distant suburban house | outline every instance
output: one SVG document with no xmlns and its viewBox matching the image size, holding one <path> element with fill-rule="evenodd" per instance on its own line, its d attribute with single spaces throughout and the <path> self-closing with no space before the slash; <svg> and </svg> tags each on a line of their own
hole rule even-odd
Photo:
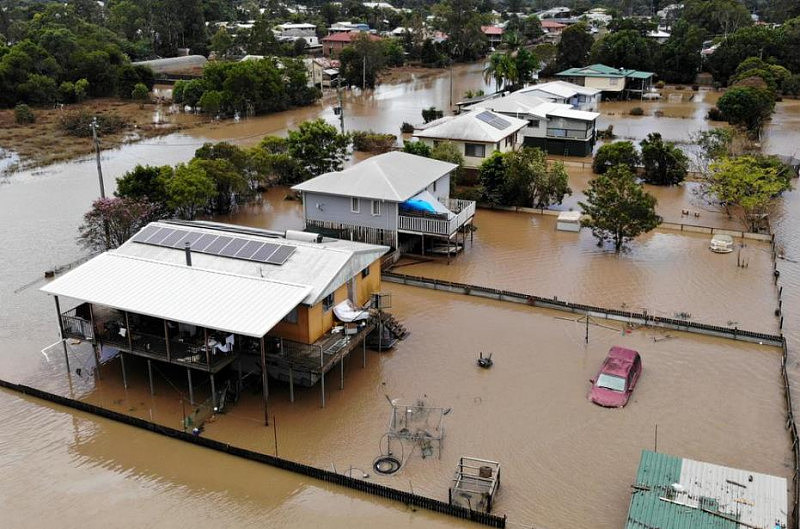
<svg viewBox="0 0 800 529">
<path fill-rule="evenodd" d="M 601 99 L 602 91 L 598 89 L 582 86 L 562 81 L 551 81 L 553 82 L 542 83 L 523 88 L 518 92 L 528 93 L 537 97 L 556 103 L 568 104 L 577 110 L 590 111 L 596 111 Z"/>
<path fill-rule="evenodd" d="M 370 40 L 375 41 L 382 40 L 376 35 L 360 31 L 349 31 L 347 32 L 338 32 L 332 33 L 322 39 L 323 51 L 324 56 L 332 58 L 337 57 L 343 48 L 349 45 L 361 35 L 367 35 Z"/>
<path fill-rule="evenodd" d="M 670 37 L 671 33 L 667 31 L 663 28 L 660 27 L 654 30 L 647 32 L 646 37 L 653 40 L 659 44 L 665 43 Z"/>
<path fill-rule="evenodd" d="M 522 142 L 520 131 L 529 123 L 525 120 L 500 115 L 484 108 L 475 108 L 469 112 L 454 116 L 447 116 L 418 127 L 413 136 L 431 147 L 435 147 L 441 142 L 453 142 L 464 157 L 464 167 L 470 169 L 477 169 L 483 161 L 495 151 L 504 152 L 516 149 Z"/>
<path fill-rule="evenodd" d="M 322 47 L 316 34 L 316 25 L 308 23 L 288 23 L 275 26 L 274 31 L 276 38 L 279 42 L 294 42 L 300 39 L 305 40 L 307 50 L 311 52 L 316 51 L 320 51 Z"/>
<path fill-rule="evenodd" d="M 368 159 L 341 171 L 326 173 L 294 186 L 293 190 L 302 193 L 304 217 L 307 230 L 335 234 L 343 238 L 386 245 L 396 248 L 412 239 L 411 244 L 417 244 L 417 238 L 421 237 L 423 254 L 426 247 L 430 249 L 457 241 L 457 234 L 465 232 L 464 227 L 472 222 L 475 212 L 475 202 L 450 198 L 451 175 L 457 165 L 401 152 L 389 152 Z"/>
<path fill-rule="evenodd" d="M 524 146 L 539 147 L 551 154 L 582 157 L 591 155 L 595 141 L 596 121 L 600 114 L 594 112 L 589 112 L 573 109 L 570 104 L 555 103 L 538 97 L 530 92 L 519 91 L 506 96 L 484 100 L 476 105 L 502 115 L 507 119 L 519 118 L 525 120 L 525 125 L 521 131 Z"/>
<path fill-rule="evenodd" d="M 329 34 L 343 32 L 362 31 L 369 32 L 370 28 L 368 24 L 362 23 L 354 23 L 347 21 L 341 21 L 333 24 L 328 28 Z"/>
<path fill-rule="evenodd" d="M 787 482 L 785 478 L 657 453 L 643 450 L 635 482 L 632 486 L 631 498 L 625 529 L 644 529 L 663 528 L 667 529 L 698 528 L 732 529 L 745 528 L 783 529 L 788 527 Z"/>
<path fill-rule="evenodd" d="M 483 34 L 487 37 L 489 44 L 493 47 L 497 47 L 502 41 L 504 30 L 502 27 L 492 26 L 481 26 L 481 30 Z"/>
<path fill-rule="evenodd" d="M 542 29 L 546 35 L 551 36 L 560 35 L 567 25 L 553 20 L 544 19 L 540 21 Z"/>
<path fill-rule="evenodd" d="M 616 97 L 640 96 L 651 88 L 654 73 L 620 68 L 615 68 L 600 64 L 595 64 L 580 68 L 573 68 L 557 73 L 556 75 L 572 83 L 601 90 L 605 94 Z"/>
</svg>

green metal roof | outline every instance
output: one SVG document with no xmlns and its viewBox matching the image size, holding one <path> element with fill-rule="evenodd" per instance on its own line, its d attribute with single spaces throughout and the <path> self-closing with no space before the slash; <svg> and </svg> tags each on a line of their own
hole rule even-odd
<svg viewBox="0 0 800 529">
<path fill-rule="evenodd" d="M 594 64 L 580 68 L 572 68 L 555 74 L 559 76 L 590 77 L 627 77 L 639 79 L 646 79 L 655 75 L 651 72 L 615 68 L 600 64 Z"/>
<path fill-rule="evenodd" d="M 666 501 L 674 496 L 671 485 L 680 481 L 682 459 L 664 454 L 643 450 L 636 480 L 636 486 L 633 491 L 626 525 L 626 529 L 737 529 L 737 524 L 720 516 L 707 513 L 700 509 Z M 717 510 L 716 501 L 708 497 L 706 505 L 709 510 Z"/>
</svg>

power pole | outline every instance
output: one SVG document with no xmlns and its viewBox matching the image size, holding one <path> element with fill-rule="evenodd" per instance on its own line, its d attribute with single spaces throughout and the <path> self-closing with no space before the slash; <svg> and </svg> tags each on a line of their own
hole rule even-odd
<svg viewBox="0 0 800 529">
<path fill-rule="evenodd" d="M 106 198 L 100 158 L 100 143 L 97 132 L 98 126 L 97 118 L 95 116 L 90 124 L 90 127 L 92 131 L 93 139 L 94 144 L 96 153 L 96 160 L 98 176 L 99 180 L 100 194 L 101 198 Z"/>
<path fill-rule="evenodd" d="M 339 106 L 338 107 L 338 111 L 340 123 L 341 134 L 345 134 L 344 116 L 344 112 L 341 91 L 341 71 L 337 80 L 337 88 L 338 102 Z"/>
</svg>

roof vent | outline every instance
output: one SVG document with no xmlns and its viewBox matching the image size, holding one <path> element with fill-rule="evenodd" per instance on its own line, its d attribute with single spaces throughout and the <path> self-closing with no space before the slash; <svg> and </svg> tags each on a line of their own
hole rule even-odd
<svg viewBox="0 0 800 529">
<path fill-rule="evenodd" d="M 324 237 L 320 234 L 309 232 L 300 231 L 294 230 L 286 230 L 285 235 L 286 240 L 293 240 L 316 243 L 321 243 Z"/>
</svg>

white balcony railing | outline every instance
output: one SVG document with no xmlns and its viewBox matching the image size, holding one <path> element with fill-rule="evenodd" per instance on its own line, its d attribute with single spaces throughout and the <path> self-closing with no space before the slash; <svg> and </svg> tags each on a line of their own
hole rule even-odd
<svg viewBox="0 0 800 529">
<path fill-rule="evenodd" d="M 400 231 L 447 236 L 451 236 L 475 214 L 475 202 L 466 200 L 456 199 L 451 199 L 448 205 L 449 209 L 456 215 L 449 219 L 441 219 L 432 217 L 418 216 L 408 216 L 400 215 L 398 219 L 398 228 Z"/>
</svg>

